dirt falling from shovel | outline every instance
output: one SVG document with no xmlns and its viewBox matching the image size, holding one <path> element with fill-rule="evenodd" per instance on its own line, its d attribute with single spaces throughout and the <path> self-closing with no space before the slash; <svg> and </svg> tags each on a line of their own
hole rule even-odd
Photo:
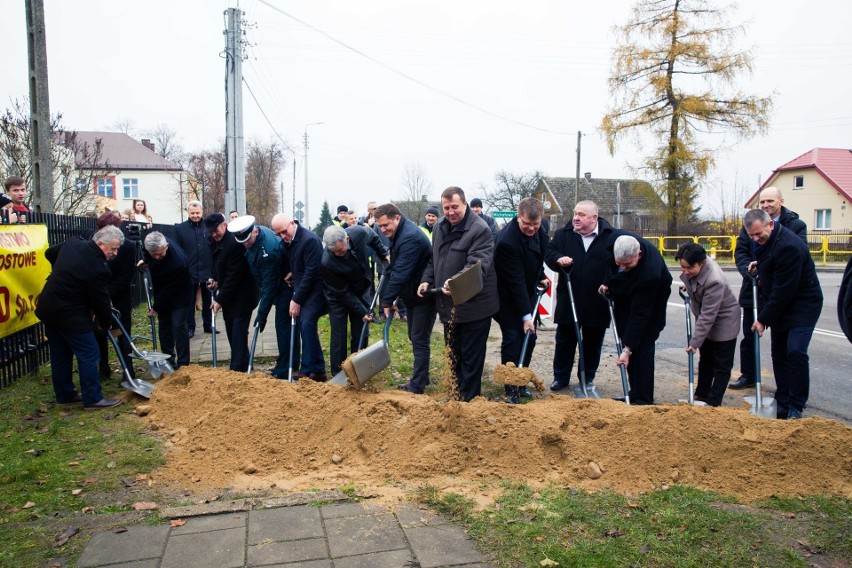
<svg viewBox="0 0 852 568">
<path fill-rule="evenodd" d="M 449 345 L 451 344 L 455 333 L 455 307 L 452 307 L 448 321 L 445 326 L 445 340 L 444 357 L 445 363 L 441 378 L 441 383 L 447 395 L 447 399 L 451 401 L 458 401 L 460 397 L 458 386 L 458 380 L 456 372 L 457 364 L 455 355 Z"/>
<path fill-rule="evenodd" d="M 609 489 L 632 495 L 676 484 L 699 487 L 750 502 L 771 496 L 835 495 L 852 498 L 852 429 L 838 422 L 819 418 L 790 421 L 761 419 L 742 409 L 696 407 L 687 405 L 629 406 L 610 400 L 577 399 L 556 395 L 517 406 L 477 398 L 469 403 L 439 402 L 444 396 L 412 396 L 403 392 L 347 389 L 303 379 L 294 384 L 257 374 L 250 375 L 189 365 L 158 381 L 146 418 L 153 434 L 162 438 L 167 448 L 166 464 L 152 474 L 152 481 L 170 490 L 198 492 L 228 487 L 238 490 L 303 490 L 352 484 L 377 495 L 400 494 L 428 484 L 483 500 L 498 494 L 502 480 L 517 480 L 536 485 L 548 483 L 592 490 Z M 591 476 L 589 462 L 599 466 Z"/>
<path fill-rule="evenodd" d="M 522 367 L 518 369 L 512 361 L 505 364 L 497 365 L 494 370 L 493 377 L 493 381 L 498 384 L 513 386 L 526 386 L 531 382 L 537 392 L 542 392 L 546 389 L 543 381 L 533 369 Z"/>
</svg>

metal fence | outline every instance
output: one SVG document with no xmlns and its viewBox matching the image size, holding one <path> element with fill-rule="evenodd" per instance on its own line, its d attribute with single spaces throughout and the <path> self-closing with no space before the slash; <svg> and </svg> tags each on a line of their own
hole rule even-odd
<svg viewBox="0 0 852 568">
<path fill-rule="evenodd" d="M 49 361 L 49 352 L 43 324 L 40 323 L 0 339 L 0 388 L 6 387 L 19 378 L 34 372 L 43 364 Z M 96 219 L 92 217 L 80 217 L 39 213 L 31 213 L 29 216 L 30 224 L 43 224 L 47 225 L 48 242 L 51 247 L 72 237 L 87 236 L 96 229 Z M 142 274 L 138 274 L 132 285 L 132 299 L 134 307 L 144 301 Z M 171 238 L 174 234 L 174 225 L 162 225 L 154 224 L 151 230 L 159 231 Z M 141 252 L 141 236 L 128 235 L 125 228 L 126 237 L 137 243 L 137 250 Z"/>
</svg>

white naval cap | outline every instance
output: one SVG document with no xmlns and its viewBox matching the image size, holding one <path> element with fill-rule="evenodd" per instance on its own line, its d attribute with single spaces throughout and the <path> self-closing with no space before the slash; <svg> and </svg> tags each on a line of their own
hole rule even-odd
<svg viewBox="0 0 852 568">
<path fill-rule="evenodd" d="M 251 215 L 245 215 L 236 218 L 228 224 L 228 231 L 234 233 L 236 242 L 243 243 L 249 239 L 255 226 L 255 217 Z"/>
</svg>

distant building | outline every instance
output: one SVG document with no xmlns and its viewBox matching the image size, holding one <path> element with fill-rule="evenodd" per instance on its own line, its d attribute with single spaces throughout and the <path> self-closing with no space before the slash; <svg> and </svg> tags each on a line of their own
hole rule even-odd
<svg viewBox="0 0 852 568">
<path fill-rule="evenodd" d="M 757 208 L 760 190 L 769 187 L 775 187 L 780 190 L 785 201 L 784 205 L 799 214 L 800 218 L 808 224 L 808 233 L 818 233 L 824 231 L 852 233 L 852 211 L 849 206 L 852 202 L 852 149 L 814 148 L 775 169 L 758 191 L 749 198 L 745 204 L 746 209 Z"/>
<path fill-rule="evenodd" d="M 649 183 L 641 180 L 593 178 L 588 171 L 580 180 L 578 196 L 576 200 L 577 186 L 575 178 L 559 177 L 544 177 L 540 180 L 536 190 L 536 196 L 545 202 L 546 214 L 551 214 L 551 230 L 555 230 L 571 222 L 576 201 L 593 200 L 599 207 L 599 216 L 604 218 L 615 227 L 618 222 L 618 191 L 620 187 L 621 198 L 620 211 L 622 228 L 638 232 L 660 230 L 666 228 L 665 205 Z"/>
</svg>

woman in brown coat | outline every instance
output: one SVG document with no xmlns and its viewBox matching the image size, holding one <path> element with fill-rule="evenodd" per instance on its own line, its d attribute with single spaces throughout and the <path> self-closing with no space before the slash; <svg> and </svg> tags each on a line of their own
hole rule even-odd
<svg viewBox="0 0 852 568">
<path fill-rule="evenodd" d="M 708 257 L 704 248 L 697 244 L 690 243 L 681 246 L 675 258 L 680 262 L 682 273 L 680 277 L 690 298 L 691 309 L 696 319 L 690 344 L 686 347 L 687 351 L 700 352 L 695 398 L 712 406 L 720 406 L 731 375 L 737 339 L 740 327 L 740 310 L 737 299 L 730 288 L 720 267 Z"/>
</svg>

